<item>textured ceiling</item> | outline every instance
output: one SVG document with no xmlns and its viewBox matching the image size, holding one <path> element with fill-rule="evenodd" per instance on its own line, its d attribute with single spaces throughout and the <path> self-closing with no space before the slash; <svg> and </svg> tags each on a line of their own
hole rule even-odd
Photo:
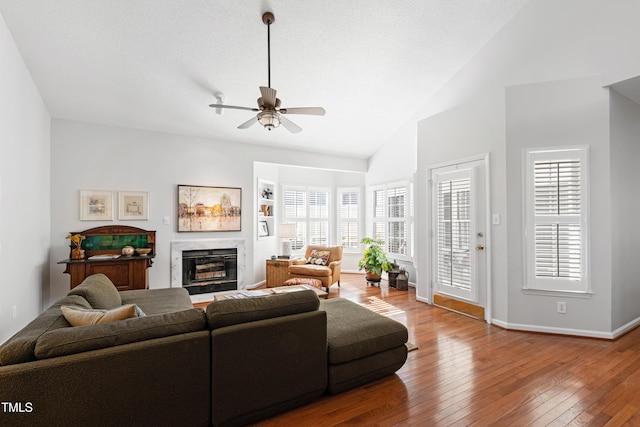
<svg viewBox="0 0 640 427">
<path fill-rule="evenodd" d="M 286 0 L 0 0 L 0 12 L 11 32 L 52 117 L 64 119 L 206 137 L 231 141 L 368 158 L 417 112 L 439 88 L 521 9 L 528 0 L 352 0 L 348 2 Z M 244 131 L 235 128 L 253 115 L 250 111 L 226 110 L 219 116 L 207 105 L 216 102 L 214 93 L 225 93 L 225 104 L 255 107 L 261 85 L 267 86 L 267 29 L 260 19 L 267 9 L 275 14 L 275 22 L 271 27 L 271 83 L 285 107 L 324 106 L 327 116 L 287 116 L 304 130 L 295 136 L 282 127 L 269 133 L 258 125 Z"/>
</svg>

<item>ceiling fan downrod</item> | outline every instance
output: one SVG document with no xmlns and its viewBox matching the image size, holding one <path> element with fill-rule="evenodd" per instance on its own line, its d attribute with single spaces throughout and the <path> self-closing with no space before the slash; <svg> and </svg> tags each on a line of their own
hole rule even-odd
<svg viewBox="0 0 640 427">
<path fill-rule="evenodd" d="M 270 88 L 271 86 L 270 71 L 270 26 L 275 20 L 273 13 L 269 12 L 265 12 L 262 17 L 262 21 L 267 27 L 268 55 L 268 87 Z"/>
</svg>

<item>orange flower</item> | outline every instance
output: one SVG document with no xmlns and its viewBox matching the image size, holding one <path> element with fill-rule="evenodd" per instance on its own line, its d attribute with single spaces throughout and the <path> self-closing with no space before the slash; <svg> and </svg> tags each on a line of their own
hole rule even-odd
<svg viewBox="0 0 640 427">
<path fill-rule="evenodd" d="M 80 248 L 81 247 L 81 243 L 85 238 L 86 237 L 79 234 L 72 235 L 70 234 L 66 236 L 66 239 L 70 239 L 72 243 L 76 248 Z"/>
</svg>

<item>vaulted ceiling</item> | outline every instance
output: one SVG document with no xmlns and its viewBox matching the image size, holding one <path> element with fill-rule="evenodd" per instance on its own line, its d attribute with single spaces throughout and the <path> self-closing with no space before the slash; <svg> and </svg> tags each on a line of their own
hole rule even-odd
<svg viewBox="0 0 640 427">
<path fill-rule="evenodd" d="M 0 0 L 0 11 L 53 118 L 64 119 L 197 136 L 239 142 L 368 158 L 406 123 L 408 119 L 523 7 L 528 0 L 351 0 L 347 2 L 285 0 Z M 304 130 L 296 135 L 281 127 L 270 132 L 257 125 L 243 131 L 236 128 L 252 116 L 250 111 L 226 110 L 219 116 L 207 105 L 216 102 L 215 94 L 222 93 L 226 104 L 254 107 L 260 94 L 258 87 L 267 85 L 267 28 L 261 21 L 262 12 L 273 11 L 276 21 L 271 27 L 271 86 L 276 89 L 284 107 L 323 106 L 327 112 L 325 117 L 287 116 Z"/>
</svg>

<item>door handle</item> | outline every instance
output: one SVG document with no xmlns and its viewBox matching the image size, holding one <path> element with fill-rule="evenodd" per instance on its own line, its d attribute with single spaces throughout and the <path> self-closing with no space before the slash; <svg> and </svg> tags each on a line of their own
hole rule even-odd
<svg viewBox="0 0 640 427">
<path fill-rule="evenodd" d="M 484 245 L 480 244 L 479 243 L 476 247 L 477 250 L 484 250 Z"/>
</svg>

